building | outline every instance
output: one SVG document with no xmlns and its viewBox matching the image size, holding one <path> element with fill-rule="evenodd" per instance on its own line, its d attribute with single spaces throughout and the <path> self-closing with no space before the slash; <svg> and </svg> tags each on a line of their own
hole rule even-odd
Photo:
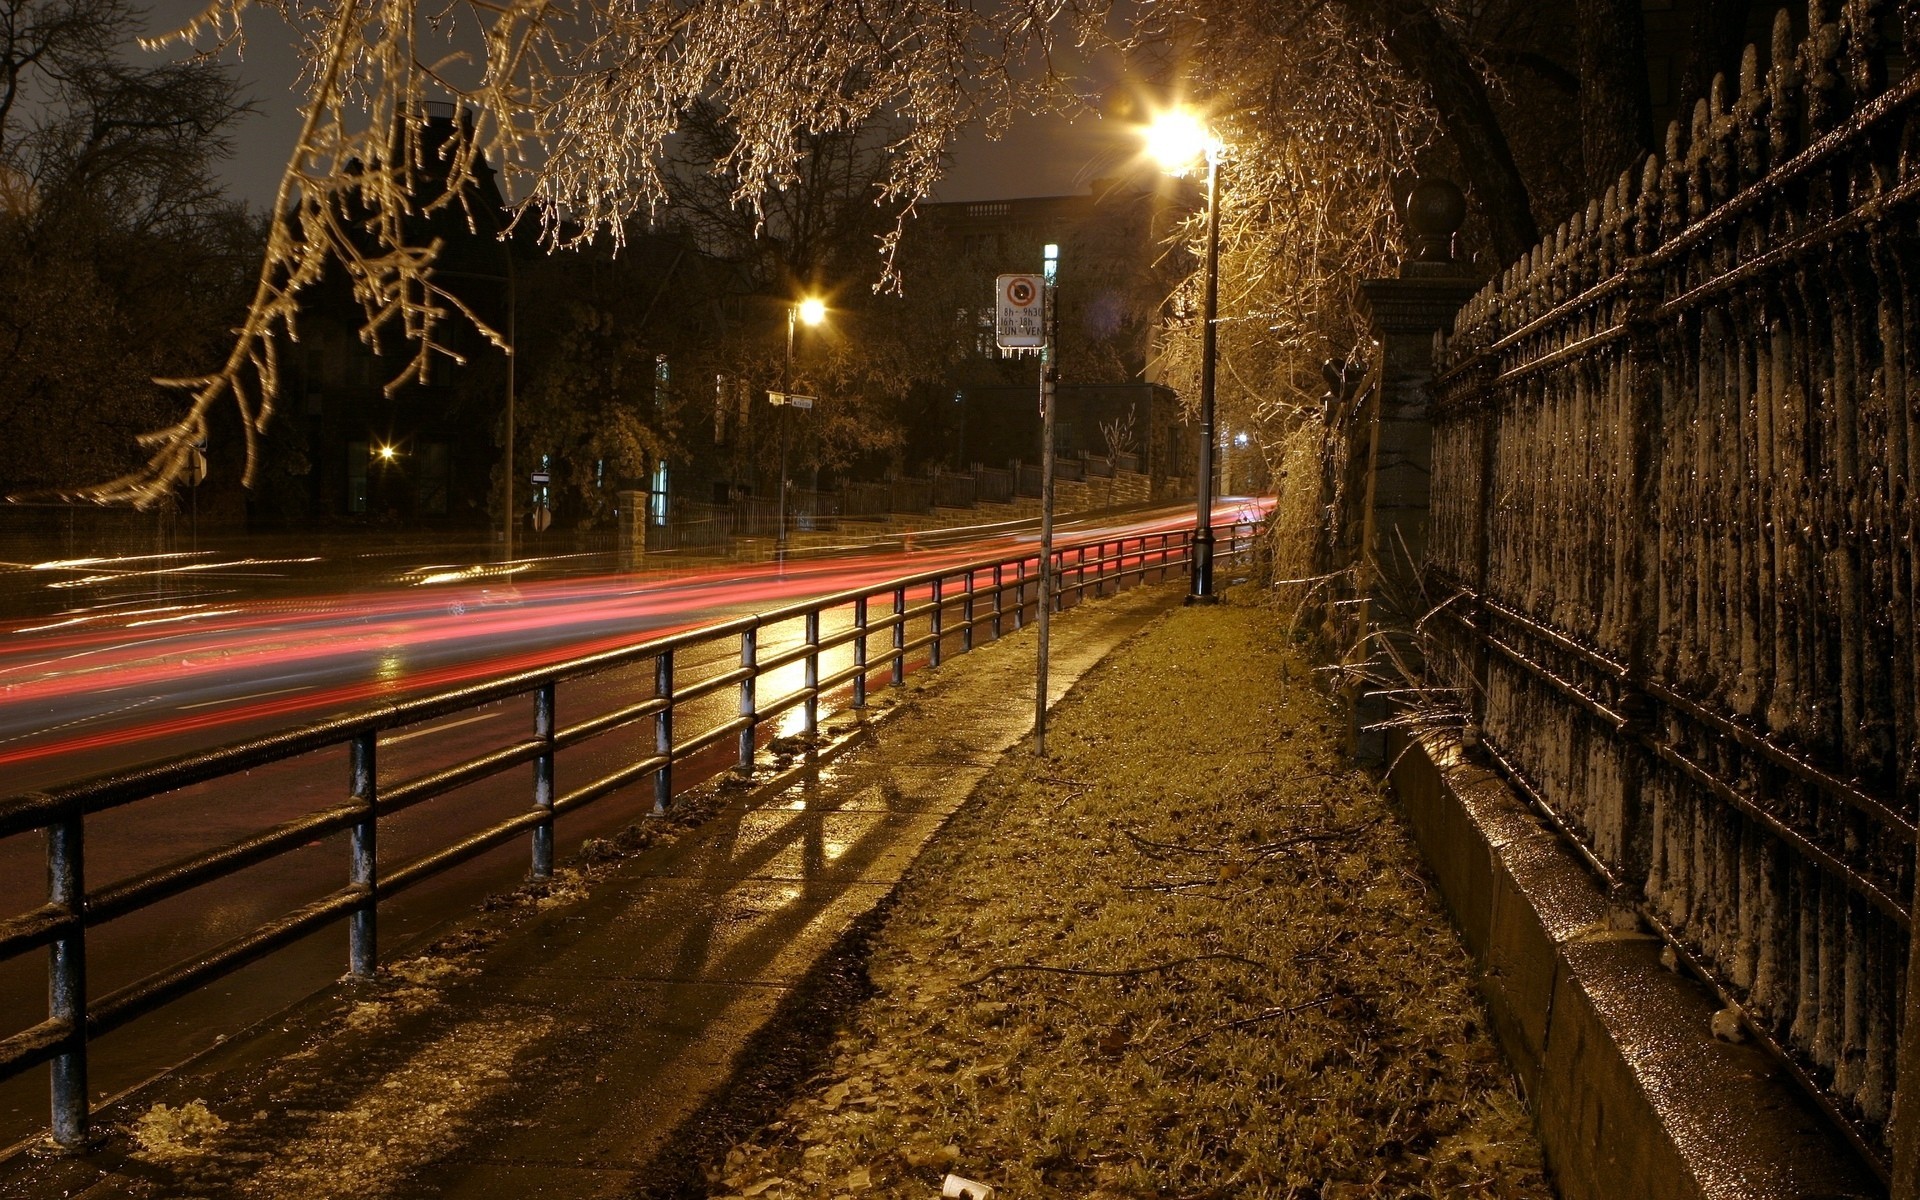
<svg viewBox="0 0 1920 1200">
<path fill-rule="evenodd" d="M 1124 181 L 1099 180 L 1083 195 L 927 204 L 922 206 L 907 270 L 921 269 L 951 289 L 968 342 L 947 386 L 927 389 L 909 437 L 930 462 L 954 468 L 1039 458 L 1038 360 L 995 347 L 993 279 L 999 274 L 1040 271 L 1046 245 L 1058 246 L 1058 398 L 1056 449 L 1063 457 L 1090 454 L 1132 461 L 1158 481 L 1179 476 L 1193 454 L 1178 398 L 1152 376 L 1153 351 L 1164 303 L 1184 264 L 1167 242 L 1180 215 L 1162 192 Z"/>
</svg>

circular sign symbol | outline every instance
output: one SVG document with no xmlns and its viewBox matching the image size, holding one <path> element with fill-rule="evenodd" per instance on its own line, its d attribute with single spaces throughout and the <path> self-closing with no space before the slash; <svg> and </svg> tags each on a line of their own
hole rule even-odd
<svg viewBox="0 0 1920 1200">
<path fill-rule="evenodd" d="M 1030 307 L 1035 303 L 1036 290 L 1031 280 L 1024 278 L 1015 278 L 1007 284 L 1006 295 L 1009 303 L 1016 307 Z"/>
</svg>

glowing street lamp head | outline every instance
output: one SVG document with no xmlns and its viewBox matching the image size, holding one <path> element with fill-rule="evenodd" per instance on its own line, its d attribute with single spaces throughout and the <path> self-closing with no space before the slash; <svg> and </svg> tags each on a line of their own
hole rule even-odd
<svg viewBox="0 0 1920 1200">
<path fill-rule="evenodd" d="M 809 326 L 817 326 L 824 321 L 826 313 L 826 307 L 823 301 L 815 297 L 807 297 L 800 302 L 796 310 L 799 321 Z"/>
<path fill-rule="evenodd" d="M 389 463 L 395 461 L 398 451 L 392 444 L 380 444 L 376 450 L 377 457 L 383 462 Z"/>
<path fill-rule="evenodd" d="M 1175 176 L 1182 176 L 1199 167 L 1218 154 L 1221 146 L 1198 114 L 1183 108 L 1175 108 L 1160 112 L 1143 131 L 1147 153 L 1162 169 Z"/>
</svg>

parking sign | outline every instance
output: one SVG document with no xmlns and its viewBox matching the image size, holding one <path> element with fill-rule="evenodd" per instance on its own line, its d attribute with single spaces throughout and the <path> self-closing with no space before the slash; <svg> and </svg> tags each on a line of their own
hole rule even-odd
<svg viewBox="0 0 1920 1200">
<path fill-rule="evenodd" d="M 1040 348 L 1045 346 L 1045 293 L 1043 277 L 1038 274 L 1008 274 L 998 276 L 996 283 L 996 345 L 1004 349 Z"/>
</svg>

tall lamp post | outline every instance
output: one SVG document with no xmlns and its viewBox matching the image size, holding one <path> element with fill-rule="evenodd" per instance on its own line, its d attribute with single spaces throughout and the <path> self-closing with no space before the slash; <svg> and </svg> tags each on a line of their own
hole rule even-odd
<svg viewBox="0 0 1920 1200">
<path fill-rule="evenodd" d="M 1214 536 L 1212 531 L 1216 337 L 1219 229 L 1218 168 L 1223 146 L 1196 114 L 1176 108 L 1160 114 L 1145 131 L 1148 152 L 1170 175 L 1185 176 L 1204 158 L 1206 171 L 1207 239 L 1203 295 L 1200 392 L 1201 424 L 1197 471 L 1196 526 L 1193 537 L 1192 572 L 1188 605 L 1217 602 L 1213 587 Z"/>
<path fill-rule="evenodd" d="M 823 322 L 826 312 L 825 303 L 816 297 L 807 297 L 787 307 L 786 339 L 780 399 L 780 467 L 775 554 L 776 561 L 784 561 L 787 553 L 788 421 L 786 411 L 792 407 L 792 369 L 795 329 L 797 322 L 816 327 Z"/>
</svg>

